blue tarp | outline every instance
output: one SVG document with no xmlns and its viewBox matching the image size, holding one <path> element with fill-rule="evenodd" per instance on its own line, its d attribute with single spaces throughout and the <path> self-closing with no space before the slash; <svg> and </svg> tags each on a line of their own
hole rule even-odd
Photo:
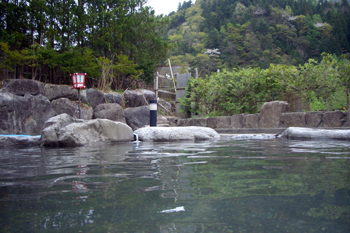
<svg viewBox="0 0 350 233">
<path fill-rule="evenodd" d="M 8 135 L 0 134 L 0 136 L 5 137 L 41 137 L 41 135 L 31 136 L 33 135 Z"/>
</svg>

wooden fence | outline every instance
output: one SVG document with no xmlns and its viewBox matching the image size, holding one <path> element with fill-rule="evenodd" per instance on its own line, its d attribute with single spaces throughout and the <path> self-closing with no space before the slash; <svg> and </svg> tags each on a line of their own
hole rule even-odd
<svg viewBox="0 0 350 233">
<path fill-rule="evenodd" d="M 188 81 L 191 77 L 191 73 L 179 74 L 175 74 L 173 79 L 170 75 L 161 75 L 157 72 L 155 79 L 154 90 L 155 88 L 156 97 L 158 100 L 158 96 L 159 97 L 173 101 L 175 103 L 176 115 L 176 116 L 181 117 L 185 117 L 185 115 L 180 111 L 181 105 L 179 101 L 179 99 L 185 96 L 185 89 Z"/>
</svg>

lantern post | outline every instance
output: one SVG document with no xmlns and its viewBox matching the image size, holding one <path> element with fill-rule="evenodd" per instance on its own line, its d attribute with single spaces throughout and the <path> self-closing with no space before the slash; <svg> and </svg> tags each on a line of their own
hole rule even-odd
<svg viewBox="0 0 350 233">
<path fill-rule="evenodd" d="M 81 117 L 80 100 L 80 89 L 86 88 L 85 87 L 85 83 L 86 75 L 88 74 L 84 73 L 75 73 L 71 74 L 73 86 L 73 88 L 78 90 L 78 104 L 79 120 Z"/>
</svg>

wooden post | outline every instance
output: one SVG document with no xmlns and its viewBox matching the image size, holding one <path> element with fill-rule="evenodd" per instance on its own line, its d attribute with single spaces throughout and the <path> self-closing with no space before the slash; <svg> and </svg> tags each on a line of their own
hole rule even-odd
<svg viewBox="0 0 350 233">
<path fill-rule="evenodd" d="M 175 94 L 177 92 L 176 87 L 175 81 L 174 78 L 172 69 L 170 59 L 168 59 L 170 69 L 173 82 L 175 91 Z"/>
</svg>

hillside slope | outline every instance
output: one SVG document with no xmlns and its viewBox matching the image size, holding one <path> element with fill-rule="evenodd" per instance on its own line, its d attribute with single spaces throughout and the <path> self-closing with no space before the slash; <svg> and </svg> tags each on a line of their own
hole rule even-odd
<svg viewBox="0 0 350 233">
<path fill-rule="evenodd" d="M 229 69 L 239 67 L 253 67 L 268 68 L 271 63 L 276 64 L 296 65 L 306 63 L 310 57 L 319 60 L 322 52 L 338 55 L 350 53 L 350 9 L 349 2 L 345 0 L 334 2 L 311 0 L 302 0 L 298 1 L 290 0 L 268 0 L 264 1 L 258 0 L 198 0 L 193 4 L 191 0 L 180 5 L 177 11 L 169 15 L 171 21 L 166 30 L 166 36 L 173 47 L 168 56 L 174 65 L 190 64 L 192 68 L 198 67 L 201 77 L 222 68 Z M 210 53 L 209 49 L 217 49 L 221 54 Z"/>
</svg>

